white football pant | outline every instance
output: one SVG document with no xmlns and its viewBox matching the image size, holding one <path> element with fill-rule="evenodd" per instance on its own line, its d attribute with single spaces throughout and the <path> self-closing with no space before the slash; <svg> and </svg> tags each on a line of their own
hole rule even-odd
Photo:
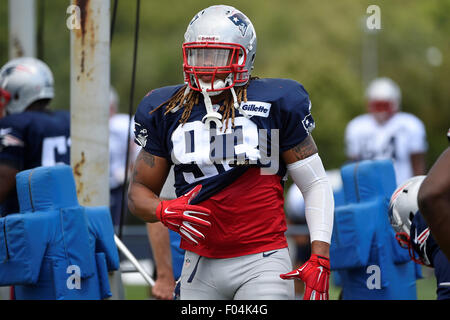
<svg viewBox="0 0 450 320">
<path fill-rule="evenodd" d="M 283 248 L 260 253 L 231 258 L 217 259 L 202 257 L 190 251 L 186 251 L 180 280 L 181 284 L 180 299 L 185 300 L 290 300 L 294 299 L 294 281 L 280 279 L 280 274 L 292 271 L 292 263 L 287 248 Z"/>
</svg>

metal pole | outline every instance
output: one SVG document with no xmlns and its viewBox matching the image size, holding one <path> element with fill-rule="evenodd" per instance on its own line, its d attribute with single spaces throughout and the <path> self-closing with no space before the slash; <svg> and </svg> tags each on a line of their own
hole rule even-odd
<svg viewBox="0 0 450 320">
<path fill-rule="evenodd" d="M 36 12 L 35 0 L 9 0 L 9 58 L 12 59 L 20 57 L 36 57 L 36 17 L 35 10 Z"/>
<path fill-rule="evenodd" d="M 96 1 L 80 0 L 72 0 L 72 5 L 78 6 L 79 20 L 78 28 L 71 29 L 71 82 L 70 86 L 71 128 L 71 162 L 77 186 L 77 193 L 80 204 L 84 206 L 109 206 L 109 103 L 110 71 L 109 0 Z"/>
<path fill-rule="evenodd" d="M 134 256 L 127 248 L 117 236 L 116 235 L 114 236 L 115 242 L 118 248 L 125 256 L 135 267 L 137 270 L 148 284 L 153 287 L 155 285 L 155 281 L 150 277 L 142 266 Z"/>
<path fill-rule="evenodd" d="M 71 30 L 71 79 L 70 90 L 71 126 L 71 165 L 73 169 L 76 183 L 78 200 L 82 206 L 109 206 L 109 101 L 110 79 L 110 1 L 71 0 L 75 22 L 69 25 Z M 112 295 L 111 299 L 125 299 L 120 270 L 110 274 L 109 278 Z"/>
<path fill-rule="evenodd" d="M 368 86 L 368 84 L 378 76 L 378 68 L 379 70 L 378 61 L 378 39 L 377 39 L 379 31 L 377 29 L 369 30 L 366 24 L 366 16 L 362 20 L 362 30 L 363 28 L 362 37 L 362 85 L 364 89 Z"/>
</svg>

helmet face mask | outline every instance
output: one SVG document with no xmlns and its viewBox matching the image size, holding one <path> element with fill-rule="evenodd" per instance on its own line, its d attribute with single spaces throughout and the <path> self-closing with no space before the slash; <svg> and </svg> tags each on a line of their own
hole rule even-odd
<svg viewBox="0 0 450 320">
<path fill-rule="evenodd" d="M 369 112 L 373 113 L 386 112 L 390 113 L 394 113 L 396 109 L 393 102 L 388 100 L 372 100 L 368 102 L 369 108 Z"/>
<path fill-rule="evenodd" d="M 409 249 L 410 245 L 409 246 L 410 236 L 404 232 L 397 232 L 395 236 L 396 239 L 401 247 L 405 249 Z"/>
<path fill-rule="evenodd" d="M 221 5 L 215 5 L 207 8 L 197 13 L 188 26 L 185 35 L 185 40 L 183 44 L 183 69 L 185 81 L 192 90 L 199 91 L 205 91 L 210 95 L 215 95 L 234 86 L 241 86 L 246 84 L 249 80 L 256 52 L 256 33 L 250 20 L 241 12 L 231 6 Z"/>
<path fill-rule="evenodd" d="M 246 54 L 245 50 L 240 44 L 220 43 L 213 43 L 209 42 L 201 43 L 196 42 L 192 43 L 187 43 L 183 44 L 183 54 L 185 79 L 189 84 L 192 89 L 199 91 L 205 86 L 201 78 L 206 78 L 210 84 L 206 91 L 221 91 L 230 88 L 236 84 L 248 82 L 248 78 L 241 75 L 249 72 L 245 68 Z M 215 86 L 217 80 L 222 81 L 222 86 Z"/>
<path fill-rule="evenodd" d="M 373 100 L 368 102 L 368 110 L 375 118 L 377 122 L 382 123 L 386 122 L 387 120 L 393 116 L 396 111 L 396 109 L 393 102 L 392 101 L 384 100 L 386 101 L 380 100 Z"/>
</svg>

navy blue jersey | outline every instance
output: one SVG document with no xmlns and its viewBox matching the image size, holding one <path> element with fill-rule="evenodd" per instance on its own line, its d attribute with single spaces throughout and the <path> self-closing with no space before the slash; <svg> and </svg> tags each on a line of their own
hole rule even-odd
<svg viewBox="0 0 450 320">
<path fill-rule="evenodd" d="M 412 221 L 410 232 L 410 238 L 414 250 L 425 264 L 431 267 L 433 267 L 437 282 L 437 297 L 439 300 L 444 299 L 450 299 L 450 287 L 439 286 L 439 284 L 445 282 L 450 283 L 450 262 L 442 251 L 430 232 L 429 228 L 420 212 L 417 212 Z"/>
<path fill-rule="evenodd" d="M 295 81 L 286 79 L 257 79 L 251 81 L 247 89 L 247 102 L 241 102 L 241 108 L 247 113 L 248 119 L 236 109 L 234 130 L 231 125 L 231 118 L 225 133 L 222 129 L 216 128 L 213 122 L 211 129 L 202 124 L 202 118 L 207 114 L 202 96 L 193 108 L 189 119 L 183 126 L 179 121 L 184 109 L 164 115 L 165 106 L 150 114 L 151 111 L 174 95 L 183 85 L 171 86 L 153 90 L 141 101 L 135 116 L 135 141 L 148 152 L 154 155 L 166 158 L 171 164 L 175 164 L 175 185 L 177 197 L 184 194 L 198 184 L 202 183 L 202 189 L 192 203 L 198 203 L 212 196 L 232 183 L 251 167 L 265 168 L 282 178 L 286 173 L 286 167 L 281 158 L 281 153 L 292 148 L 302 142 L 310 133 L 315 125 L 314 120 L 311 115 L 311 104 L 308 94 L 302 85 Z"/>
<path fill-rule="evenodd" d="M 20 171 L 29 169 L 40 166 L 51 166 L 59 163 L 70 164 L 70 113 L 66 111 L 45 111 L 41 112 L 33 111 L 28 111 L 22 113 L 10 115 L 0 119 L 0 163 L 7 164 L 15 168 Z M 3 210 L 2 215 L 18 212 L 17 196 L 2 203 Z"/>
</svg>

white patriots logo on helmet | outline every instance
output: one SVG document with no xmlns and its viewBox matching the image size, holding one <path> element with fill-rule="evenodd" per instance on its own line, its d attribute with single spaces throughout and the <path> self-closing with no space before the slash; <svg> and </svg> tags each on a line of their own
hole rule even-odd
<svg viewBox="0 0 450 320">
<path fill-rule="evenodd" d="M 229 17 L 228 18 L 237 26 L 238 26 L 241 33 L 243 37 L 244 37 L 247 30 L 248 24 L 245 20 L 246 20 L 244 16 L 243 15 L 239 13 L 236 13 Z"/>
</svg>

